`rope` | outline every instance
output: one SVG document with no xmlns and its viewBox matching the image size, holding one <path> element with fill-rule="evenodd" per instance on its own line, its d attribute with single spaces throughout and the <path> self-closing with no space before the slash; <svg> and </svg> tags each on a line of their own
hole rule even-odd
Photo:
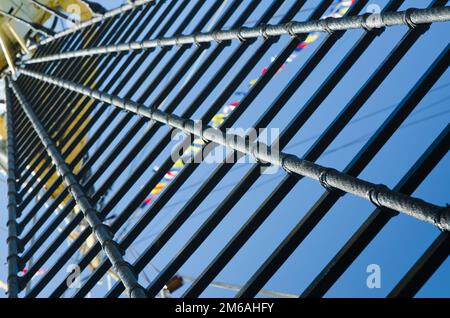
<svg viewBox="0 0 450 318">
<path fill-rule="evenodd" d="M 297 36 L 314 32 L 325 32 L 332 33 L 336 31 L 362 28 L 371 31 L 385 27 L 397 25 L 409 25 L 412 23 L 415 25 L 428 24 L 434 22 L 442 22 L 450 20 L 450 7 L 436 7 L 438 8 L 418 9 L 409 9 L 405 11 L 381 13 L 372 18 L 372 15 L 363 15 L 338 18 L 332 18 L 322 19 L 304 22 L 289 22 L 284 24 L 272 25 L 263 25 L 253 28 L 244 28 L 186 35 L 181 35 L 138 42 L 125 43 L 56 54 L 28 60 L 23 63 L 28 64 L 33 64 L 73 58 L 80 57 L 131 51 L 161 47 L 169 47 L 174 46 L 206 43 L 215 41 L 218 42 L 236 39 L 243 41 L 260 37 L 275 37 L 288 34 Z"/>
<path fill-rule="evenodd" d="M 141 104 L 99 91 L 91 89 L 75 83 L 28 70 L 22 68 L 21 73 L 31 77 L 90 97 L 133 113 L 175 128 L 204 140 L 212 142 L 253 157 L 255 160 L 265 162 L 283 168 L 286 172 L 303 176 L 319 181 L 326 182 L 328 186 L 360 197 L 370 201 L 373 197 L 372 193 L 376 187 L 376 202 L 381 207 L 405 213 L 420 220 L 433 224 L 442 230 L 450 230 L 450 211 L 446 211 L 436 218 L 435 214 L 441 207 L 432 204 L 416 198 L 401 194 L 387 188 L 379 189 L 377 185 L 332 169 L 301 159 L 294 155 L 283 153 L 272 153 L 269 146 L 261 142 L 251 143 L 241 136 L 227 133 L 213 127 L 206 125 L 199 126 L 194 120 L 182 118 L 156 109 L 150 109 Z M 449 54 L 449 50 L 445 50 L 439 59 L 440 63 L 444 63 Z"/>
<path fill-rule="evenodd" d="M 108 227 L 99 220 L 98 213 L 90 202 L 90 200 L 64 160 L 60 152 L 51 139 L 43 126 L 15 83 L 11 83 L 14 91 L 25 113 L 28 117 L 45 148 L 47 152 L 52 159 L 58 172 L 69 190 L 80 209 L 83 213 L 85 218 L 91 227 L 94 234 L 108 258 L 118 274 L 122 282 L 127 289 L 130 296 L 142 298 L 146 297 L 145 289 L 139 284 L 136 276 L 131 266 L 124 260 L 123 255 L 113 237 Z"/>
</svg>

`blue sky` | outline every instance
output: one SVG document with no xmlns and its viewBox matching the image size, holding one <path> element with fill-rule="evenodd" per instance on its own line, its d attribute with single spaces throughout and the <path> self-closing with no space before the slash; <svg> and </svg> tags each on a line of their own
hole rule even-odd
<svg viewBox="0 0 450 318">
<path fill-rule="evenodd" d="M 440 233 L 435 227 L 400 214 L 390 222 L 328 292 L 326 297 L 384 297 Z M 350 123 L 316 162 L 341 170 L 348 164 L 367 139 L 382 123 L 446 46 L 450 40 L 448 22 L 433 25 L 428 33 L 420 38 Z M 373 210 L 371 203 L 347 194 L 337 203 L 264 288 L 287 293 L 300 294 L 365 220 Z M 446 126 L 450 118 L 448 86 L 450 75 L 448 69 L 421 103 L 359 176 L 363 179 L 393 187 Z M 296 185 L 255 234 L 216 278 L 219 281 L 243 285 L 322 194 L 324 190 L 317 182 L 305 179 Z M 383 60 L 407 31 L 407 27 L 391 27 L 375 40 L 366 52 L 351 69 L 289 144 L 284 151 L 302 156 Z M 284 172 L 280 171 L 276 174 L 262 176 L 179 271 L 181 275 L 197 276 L 284 177 Z M 149 278 L 155 277 L 158 269 L 163 268 L 249 169 L 250 164 L 237 164 L 162 250 L 155 257 L 145 271 Z M 346 33 L 272 121 L 269 127 L 283 129 L 364 32 L 358 29 Z M 187 199 L 217 165 L 202 164 L 139 237 L 126 257 L 130 262 L 135 259 L 134 251 L 140 254 L 150 243 L 152 238 L 178 211 Z M 270 104 L 324 39 L 323 34 L 320 39 L 299 54 L 296 60 L 275 77 L 234 126 L 247 128 L 251 126 Z M 450 158 L 447 154 L 413 195 L 439 205 L 449 203 L 450 180 L 449 176 Z M 450 262 L 448 259 L 416 296 L 420 297 L 450 297 Z M 250 49 L 202 104 L 193 118 L 199 118 L 229 80 L 235 75 L 242 63 L 254 50 Z M 288 43 L 289 37 L 283 37 L 269 51 L 244 82 L 242 88 Z M 218 59 L 174 113 L 180 114 L 218 68 L 223 59 Z M 380 264 L 382 283 L 380 289 L 369 289 L 366 285 L 366 269 L 369 264 Z M 125 197 L 113 210 L 118 214 L 153 173 L 150 166 Z M 155 143 L 167 130 L 162 128 L 117 181 L 115 187 L 119 186 Z M 6 190 L 4 182 L 0 182 L 0 204 L 5 212 L 0 220 L 1 229 L 6 227 Z M 202 296 L 233 296 L 235 292 L 209 287 Z M 0 249 L 1 264 L 0 279 L 6 280 L 6 246 Z M 407 0 L 401 8 L 426 7 L 431 1 Z M 39 296 L 44 296 L 63 279 L 65 274 L 62 270 Z M 253 21 L 259 17 L 270 1 L 264 0 L 248 21 Z M 92 296 L 103 296 L 107 287 L 106 282 L 94 288 Z M 170 152 L 173 143 L 159 155 L 154 165 L 163 162 Z M 151 76 L 155 75 L 176 50 L 172 50 L 163 60 Z M 275 15 L 284 14 L 293 1 L 287 1 Z M 125 1 L 102 1 L 110 9 Z M 150 103 L 164 85 L 160 84 L 145 103 Z M 302 11 L 294 19 L 301 21 L 308 17 L 309 11 Z M 226 58 L 238 44 L 234 40 L 232 46 L 221 55 Z M 303 8 L 313 8 L 319 1 L 309 0 Z M 0 229 L 0 242 L 5 242 L 7 233 Z M 143 70 L 156 54 L 152 54 L 139 70 Z M 383 7 L 388 1 L 368 1 Z M 141 134 L 129 141 L 129 150 Z M 198 20 L 194 20 L 188 27 L 187 34 Z M 44 267 L 51 266 L 55 259 L 51 258 Z M 140 283 L 149 285 L 141 274 Z M 181 66 L 188 53 L 176 64 Z M 180 296 L 187 285 L 173 296 Z M 122 97 L 130 84 L 121 90 Z M 206 4 L 197 17 L 208 8 Z M 263 41 L 259 40 L 252 47 L 256 47 Z M 64 251 L 65 243 L 57 252 Z M 37 254 L 46 249 L 44 244 Z M 277 23 L 277 18 L 269 23 Z M 174 74 L 174 69 L 167 78 Z"/>
</svg>

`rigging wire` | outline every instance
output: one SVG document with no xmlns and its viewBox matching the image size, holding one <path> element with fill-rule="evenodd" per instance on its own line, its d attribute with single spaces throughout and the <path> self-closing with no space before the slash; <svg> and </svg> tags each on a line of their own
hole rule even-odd
<svg viewBox="0 0 450 318">
<path fill-rule="evenodd" d="M 399 103 L 394 103 L 390 105 L 365 115 L 356 118 L 349 122 L 350 123 L 346 126 L 350 126 L 358 122 L 369 119 L 374 116 L 387 111 L 397 106 Z M 446 101 L 450 100 L 450 95 L 447 96 L 432 103 L 428 104 L 424 106 L 420 109 L 416 110 L 410 117 L 413 117 L 423 112 L 428 110 L 433 107 L 439 106 Z M 314 140 L 320 136 L 320 133 L 315 135 L 311 136 L 294 143 L 286 147 L 287 150 L 291 150 L 300 145 Z M 438 87 L 431 91 L 437 91 L 445 88 L 450 86 L 450 82 Z M 204 181 L 200 181 L 189 185 L 193 186 L 201 184 Z M 186 191 L 189 189 L 180 189 L 179 193 L 180 192 Z M 241 166 L 234 169 L 237 170 L 245 166 Z M 403 127 L 407 127 L 407 124 L 403 124 Z M 336 151 L 340 149 L 335 149 L 332 151 Z"/>
<path fill-rule="evenodd" d="M 358 137 L 346 143 L 330 149 L 324 152 L 323 157 L 342 150 L 351 146 L 362 143 L 368 140 L 374 131 L 372 132 Z M 421 118 L 415 121 L 403 124 L 399 129 L 404 129 L 436 118 L 441 117 L 450 113 L 450 110 L 446 110 L 441 112 Z M 259 184 L 252 187 L 252 190 L 255 190 L 261 187 L 283 177 L 280 173 L 279 175 L 271 177 L 266 180 L 259 183 Z M 216 205 L 211 205 L 197 212 L 192 214 L 187 220 L 193 219 L 199 216 L 212 211 L 212 209 L 216 207 Z M 143 237 L 135 242 L 136 245 L 145 242 L 159 234 L 162 229 L 161 228 Z M 232 182 L 220 187 L 219 187 L 210 192 L 211 194 L 235 186 L 236 182 Z M 166 209 L 176 206 L 185 202 L 185 200 L 181 200 L 166 206 Z M 171 216 L 167 214 L 157 221 L 161 222 Z M 246 167 L 243 164 L 242 168 Z M 235 169 L 239 169 L 239 167 Z"/>
</svg>

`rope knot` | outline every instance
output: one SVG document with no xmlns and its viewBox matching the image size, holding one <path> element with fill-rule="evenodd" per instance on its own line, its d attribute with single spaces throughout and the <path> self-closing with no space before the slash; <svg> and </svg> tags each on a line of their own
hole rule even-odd
<svg viewBox="0 0 450 318">
<path fill-rule="evenodd" d="M 259 30 L 261 35 L 265 40 L 269 39 L 269 35 L 267 33 L 267 25 L 265 24 L 261 24 L 260 26 L 260 30 Z"/>
<path fill-rule="evenodd" d="M 323 19 L 320 22 L 320 26 L 330 35 L 331 35 L 335 32 L 330 28 L 329 24 L 330 20 L 334 19 L 332 17 L 328 17 Z"/>
<path fill-rule="evenodd" d="M 243 37 L 242 33 L 243 29 L 242 27 L 238 29 L 236 36 L 237 37 L 239 41 L 244 42 L 247 40 Z"/>
<path fill-rule="evenodd" d="M 390 189 L 385 185 L 381 184 L 378 185 L 370 189 L 367 194 L 370 201 L 373 204 L 379 208 L 384 209 L 384 207 L 379 201 L 379 195 L 381 191 L 385 191 Z"/>
<path fill-rule="evenodd" d="M 412 17 L 412 15 L 416 9 L 414 8 L 408 8 L 405 12 L 403 16 L 403 20 L 406 25 L 411 29 L 415 29 L 417 26 L 417 24 L 413 22 Z"/>
<path fill-rule="evenodd" d="M 433 216 L 433 221 L 436 226 L 442 231 L 445 231 L 445 227 L 447 226 L 447 228 L 450 227 L 450 225 L 445 225 L 445 215 L 448 214 L 449 216 L 448 215 L 449 220 L 446 221 L 450 221 L 450 205 L 448 204 L 445 205 L 447 206 L 437 209 Z"/>
<path fill-rule="evenodd" d="M 294 25 L 293 21 L 291 21 L 287 23 L 284 26 L 284 28 L 289 35 L 293 38 L 297 37 L 297 35 L 294 31 L 293 29 Z"/>
<path fill-rule="evenodd" d="M 327 190 L 327 191 L 336 193 L 337 194 L 342 197 L 345 193 L 345 192 L 332 186 L 327 182 L 327 178 L 329 174 L 330 173 L 334 172 L 338 172 L 336 169 L 332 168 L 325 168 L 320 174 L 318 180 L 321 186 Z"/>
</svg>

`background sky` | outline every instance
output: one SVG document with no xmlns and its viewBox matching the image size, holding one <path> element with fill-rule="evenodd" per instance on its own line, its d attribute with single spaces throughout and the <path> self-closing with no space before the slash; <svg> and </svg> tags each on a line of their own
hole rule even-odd
<svg viewBox="0 0 450 318">
<path fill-rule="evenodd" d="M 370 244 L 329 291 L 326 297 L 385 297 L 439 234 L 438 230 L 432 226 L 401 214 L 393 219 Z M 420 38 L 358 113 L 317 162 L 322 165 L 342 170 L 414 85 L 450 41 L 449 22 L 434 24 L 426 34 Z M 345 195 L 333 207 L 264 288 L 299 295 L 373 211 L 373 204 L 351 195 Z M 449 99 L 450 75 L 448 69 L 430 92 L 359 176 L 363 179 L 392 187 L 396 184 L 450 121 Z M 304 179 L 299 182 L 254 235 L 217 277 L 218 281 L 243 285 L 323 193 L 323 188 L 315 181 Z M 375 40 L 363 56 L 355 64 L 286 148 L 286 152 L 302 156 L 380 64 L 407 31 L 406 26 L 390 27 Z M 178 272 L 183 275 L 197 277 L 286 174 L 281 170 L 275 174 L 262 176 Z M 139 280 L 147 287 L 146 275 L 150 280 L 164 267 L 250 168 L 250 164 L 237 164 L 154 259 Z M 361 36 L 362 30 L 353 30 L 346 33 L 272 121 L 269 127 L 283 129 Z M 125 257 L 131 261 L 150 244 L 155 234 L 166 225 L 217 165 L 203 163 L 139 237 Z M 323 34 L 320 39 L 304 50 L 263 91 L 234 126 L 247 128 L 252 126 L 323 40 Z M 438 205 L 450 204 L 450 157 L 448 153 L 412 195 Z M 448 259 L 418 293 L 416 297 L 450 297 L 450 260 Z M 285 36 L 273 46 L 242 84 L 242 89 L 288 43 L 289 38 Z M 0 184 L 0 208 L 0 242 L 6 241 L 7 201 L 5 179 L 3 175 Z M 245 57 L 230 72 L 204 102 L 192 118 L 199 118 L 225 85 L 240 68 Z M 366 269 L 369 264 L 378 264 L 381 269 L 381 289 L 369 289 L 366 285 Z M 174 113 L 180 114 L 218 68 L 223 59 L 218 60 Z M 119 213 L 153 173 L 150 166 L 112 213 Z M 167 130 L 161 129 L 114 185 L 119 186 L 155 143 Z M 5 281 L 7 276 L 6 256 L 7 248 L 6 242 L 0 250 L 0 279 Z M 232 297 L 236 292 L 210 287 L 201 296 Z M 407 0 L 401 8 L 426 8 L 431 1 Z M 44 297 L 65 277 L 62 270 L 39 296 Z M 95 288 L 90 296 L 104 296 L 108 283 L 106 279 Z M 286 1 L 270 23 L 275 23 L 285 13 L 293 1 Z M 255 21 L 271 1 L 264 0 L 248 21 Z M 159 164 L 167 157 L 174 143 L 160 154 L 154 164 Z M 99 1 L 108 8 L 115 7 L 126 1 Z M 300 21 L 305 20 L 311 11 L 303 10 L 294 19 Z M 166 56 L 152 75 L 156 74 L 176 50 Z M 224 58 L 230 54 L 238 43 L 234 40 L 232 46 L 223 52 Z M 319 1 L 309 0 L 304 9 L 314 8 Z M 383 7 L 388 1 L 378 0 L 368 2 Z M 159 86 L 146 102 L 151 102 L 163 85 Z M 137 221 L 142 211 L 137 211 L 130 224 Z M 51 258 L 42 269 L 52 265 L 56 258 Z M 130 149 L 142 133 L 129 142 Z M 146 60 L 140 70 L 147 66 L 153 55 Z M 181 295 L 188 283 L 173 296 Z M 68 244 L 63 244 L 56 254 L 61 253 Z M 251 49 L 244 55 L 248 58 L 255 49 Z M 177 63 L 181 66 L 188 53 Z M 197 19 L 187 27 L 192 29 Z M 124 87 L 120 93 L 126 92 L 129 87 Z M 44 244 L 37 254 L 46 249 Z M 238 15 L 238 10 L 231 21 Z"/>
</svg>

